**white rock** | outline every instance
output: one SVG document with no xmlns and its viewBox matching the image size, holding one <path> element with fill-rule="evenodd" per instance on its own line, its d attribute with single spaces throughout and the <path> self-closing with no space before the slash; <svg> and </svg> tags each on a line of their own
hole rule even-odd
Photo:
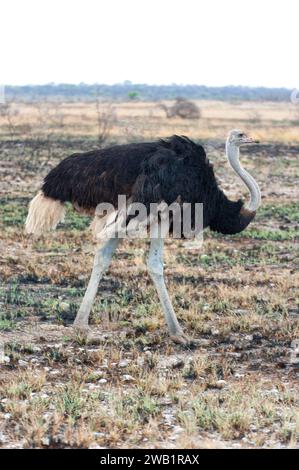
<svg viewBox="0 0 299 470">
<path fill-rule="evenodd" d="M 108 382 L 107 379 L 103 378 L 102 378 L 98 380 L 99 385 L 100 384 L 104 384 Z"/>
<path fill-rule="evenodd" d="M 248 334 L 244 336 L 245 340 L 252 342 L 253 340 L 253 335 L 249 334 Z"/>
<path fill-rule="evenodd" d="M 118 365 L 120 368 L 125 368 L 127 367 L 129 363 L 128 360 L 124 359 L 120 361 Z"/>
<path fill-rule="evenodd" d="M 89 449 L 107 449 L 104 447 L 102 447 L 96 444 L 90 444 L 88 448 Z"/>
<path fill-rule="evenodd" d="M 122 377 L 123 381 L 130 382 L 130 381 L 134 381 L 134 379 L 131 375 L 127 374 L 124 374 Z"/>
<path fill-rule="evenodd" d="M 26 367 L 28 366 L 28 362 L 20 359 L 18 361 L 18 365 L 21 367 Z"/>
<path fill-rule="evenodd" d="M 217 380 L 216 385 L 217 387 L 222 388 L 228 383 L 224 380 Z"/>
<path fill-rule="evenodd" d="M 44 437 L 41 441 L 44 446 L 49 446 L 50 444 L 50 439 L 48 437 Z"/>
<path fill-rule="evenodd" d="M 87 385 L 90 391 L 91 390 L 98 389 L 99 387 L 99 385 L 97 385 L 90 383 L 92 384 L 87 384 Z"/>
<path fill-rule="evenodd" d="M 220 331 L 220 330 L 215 328 L 211 328 L 211 333 L 214 337 L 215 336 L 219 335 Z"/>
</svg>

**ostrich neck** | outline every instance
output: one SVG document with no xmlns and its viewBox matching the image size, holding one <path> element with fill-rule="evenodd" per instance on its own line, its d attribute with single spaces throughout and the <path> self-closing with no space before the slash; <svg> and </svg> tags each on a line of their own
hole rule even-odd
<svg viewBox="0 0 299 470">
<path fill-rule="evenodd" d="M 231 166 L 241 179 L 248 189 L 250 193 L 250 199 L 249 203 L 246 208 L 248 211 L 255 212 L 258 208 L 260 204 L 261 200 L 261 195 L 259 187 L 257 183 L 254 179 L 241 165 L 239 161 L 239 147 L 228 142 L 226 146 L 226 151 L 228 160 Z"/>
</svg>

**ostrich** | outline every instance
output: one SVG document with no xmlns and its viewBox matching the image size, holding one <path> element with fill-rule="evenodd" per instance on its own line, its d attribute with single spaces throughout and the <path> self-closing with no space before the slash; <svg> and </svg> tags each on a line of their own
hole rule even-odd
<svg viewBox="0 0 299 470">
<path fill-rule="evenodd" d="M 250 193 L 250 201 L 246 207 L 242 200 L 231 201 L 218 186 L 212 166 L 206 156 L 204 148 L 183 136 L 173 136 L 167 139 L 153 142 L 118 145 L 108 148 L 71 155 L 60 162 L 45 178 L 41 189 L 30 203 L 26 224 L 26 233 L 39 234 L 55 228 L 64 216 L 64 203 L 69 200 L 75 209 L 81 213 L 94 213 L 98 204 L 102 202 L 112 203 L 116 207 L 119 194 L 125 195 L 132 201 L 141 202 L 148 207 L 150 203 L 165 201 L 168 205 L 178 200 L 192 204 L 199 202 L 203 204 L 203 226 L 224 234 L 235 234 L 244 230 L 253 219 L 260 204 L 261 198 L 259 187 L 255 180 L 239 163 L 239 150 L 242 145 L 259 143 L 238 130 L 233 130 L 229 133 L 226 143 L 226 154 L 230 165 L 247 187 Z M 170 336 L 175 342 L 185 345 L 194 343 L 183 331 L 178 322 L 164 281 L 163 270 L 163 238 L 158 236 L 151 239 L 147 267 L 158 294 Z M 88 320 L 101 278 L 109 266 L 112 256 L 121 239 L 114 237 L 106 240 L 97 246 L 91 276 L 82 302 L 74 322 L 75 331 L 88 334 L 89 329 Z"/>
<path fill-rule="evenodd" d="M 172 118 L 177 116 L 183 119 L 199 119 L 201 116 L 198 106 L 194 103 L 183 98 L 177 98 L 173 106 L 168 107 L 164 104 L 160 104 L 159 107 L 163 109 L 166 113 L 167 118 Z"/>
</svg>

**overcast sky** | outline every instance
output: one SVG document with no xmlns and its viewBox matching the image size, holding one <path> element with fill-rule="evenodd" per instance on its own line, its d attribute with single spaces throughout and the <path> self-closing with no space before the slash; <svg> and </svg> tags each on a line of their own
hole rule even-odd
<svg viewBox="0 0 299 470">
<path fill-rule="evenodd" d="M 136 83 L 166 84 L 171 83 L 193 83 L 213 86 L 220 85 L 283 86 L 292 88 L 299 87 L 299 0 L 88 0 L 0 0 L 0 83 L 11 84 L 39 84 L 52 82 L 87 83 L 114 83 L 130 80 Z"/>
</svg>

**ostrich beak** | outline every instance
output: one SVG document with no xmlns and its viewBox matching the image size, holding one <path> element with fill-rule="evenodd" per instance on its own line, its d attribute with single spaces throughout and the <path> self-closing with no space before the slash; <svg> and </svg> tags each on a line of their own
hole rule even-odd
<svg viewBox="0 0 299 470">
<path fill-rule="evenodd" d="M 246 137 L 244 140 L 244 144 L 259 144 L 260 142 L 261 141 L 253 139 L 250 137 Z"/>
</svg>

